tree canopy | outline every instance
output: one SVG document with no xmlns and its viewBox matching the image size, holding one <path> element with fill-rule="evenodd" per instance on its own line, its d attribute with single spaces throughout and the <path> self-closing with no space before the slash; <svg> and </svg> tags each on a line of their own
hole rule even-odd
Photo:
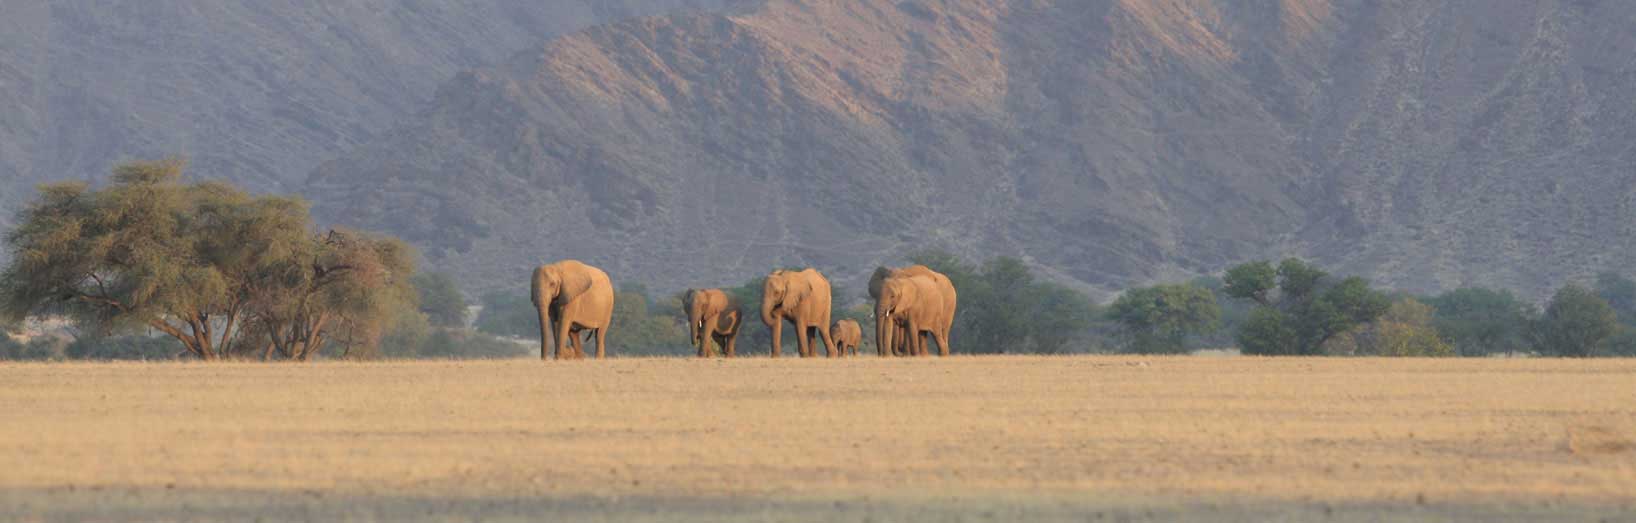
<svg viewBox="0 0 1636 523">
<path fill-rule="evenodd" d="M 1185 343 L 1187 336 L 1208 333 L 1219 325 L 1220 311 L 1215 296 L 1209 289 L 1189 284 L 1163 284 L 1128 290 L 1109 307 L 1108 315 L 1123 327 L 1127 337 L 1127 351 L 1138 353 L 1183 353 L 1187 348 Z"/>
<path fill-rule="evenodd" d="M 1371 288 L 1365 279 L 1350 277 L 1338 280 L 1316 266 L 1291 257 L 1279 263 L 1275 270 L 1268 260 L 1246 263 L 1229 269 L 1224 280 L 1225 291 L 1231 297 L 1253 301 L 1259 305 L 1240 329 L 1237 340 L 1243 353 L 1265 355 L 1319 355 L 1330 338 L 1375 320 L 1387 311 L 1391 302 L 1384 293 Z"/>
<path fill-rule="evenodd" d="M 1541 317 L 1533 323 L 1529 332 L 1531 344 L 1539 354 L 1570 357 L 1588 357 L 1596 354 L 1598 345 L 1615 333 L 1618 326 L 1617 316 L 1614 310 L 1607 302 L 1590 290 L 1582 286 L 1570 284 L 1558 290 L 1552 298 Z"/>
<path fill-rule="evenodd" d="M 1069 351 L 1072 340 L 1086 337 L 1100 315 L 1100 309 L 1081 293 L 1058 283 L 1037 280 L 1030 269 L 1019 259 L 1008 257 L 993 258 L 979 266 L 969 264 L 944 251 L 921 251 L 907 257 L 911 263 L 924 265 L 949 277 L 958 294 L 958 305 L 950 342 L 959 353 L 1059 353 Z"/>
<path fill-rule="evenodd" d="M 117 166 L 108 187 L 97 190 L 78 182 L 43 185 L 40 196 L 19 214 L 17 227 L 4 238 L 12 255 L 0 281 L 0 311 L 15 321 L 29 315 L 64 315 L 106 334 L 146 327 L 176 338 L 192 356 L 207 360 L 254 354 L 306 361 L 323 348 L 332 335 L 340 335 L 343 345 L 375 342 L 391 302 L 409 299 L 407 280 L 414 267 L 409 249 L 395 239 L 348 231 L 313 232 L 306 203 L 295 197 L 251 196 L 222 182 L 181 183 L 185 162 L 173 160 L 137 162 Z"/>
<path fill-rule="evenodd" d="M 1461 288 L 1427 299 L 1426 303 L 1434 308 L 1433 325 L 1438 332 L 1450 339 L 1457 353 L 1463 356 L 1482 356 L 1494 353 L 1514 353 L 1525 349 L 1524 331 L 1533 308 L 1508 291 L 1482 288 Z"/>
<path fill-rule="evenodd" d="M 444 272 L 418 273 L 411 280 L 418 295 L 420 310 L 427 315 L 431 324 L 441 327 L 465 327 L 468 306 L 464 296 L 460 291 L 452 276 Z"/>
</svg>

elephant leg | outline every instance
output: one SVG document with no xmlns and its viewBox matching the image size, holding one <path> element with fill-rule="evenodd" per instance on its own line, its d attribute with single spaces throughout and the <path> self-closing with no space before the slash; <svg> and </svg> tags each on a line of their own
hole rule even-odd
<svg viewBox="0 0 1636 523">
<path fill-rule="evenodd" d="M 824 343 L 826 351 L 826 356 L 831 358 L 844 356 L 844 354 L 838 354 L 836 345 L 828 328 L 826 327 L 817 327 L 818 334 Z M 826 326 L 829 322 L 827 317 L 825 321 Z"/>
<path fill-rule="evenodd" d="M 770 357 L 777 358 L 781 356 L 781 336 L 783 323 L 783 319 L 779 319 L 770 326 L 771 334 L 771 344 Z"/>
<path fill-rule="evenodd" d="M 909 338 L 908 334 L 901 324 L 894 323 L 892 328 L 897 336 L 891 348 L 892 355 L 901 357 L 910 355 L 906 349 L 909 345 Z"/>
<path fill-rule="evenodd" d="M 570 321 L 564 318 L 559 317 L 556 321 L 555 328 L 555 358 L 560 360 L 565 358 L 565 348 L 566 350 L 566 357 L 571 359 L 574 355 L 573 342 L 570 337 Z"/>
<path fill-rule="evenodd" d="M 824 328 L 813 326 L 804 331 L 807 341 L 807 345 L 812 356 L 816 357 L 815 331 L 824 330 Z M 826 358 L 834 358 L 833 350 L 831 350 L 826 352 Z"/>
<path fill-rule="evenodd" d="M 737 333 L 735 333 L 725 336 L 723 343 L 724 357 L 729 358 L 736 357 L 735 351 L 736 337 Z"/>
<path fill-rule="evenodd" d="M 918 356 L 920 353 L 920 343 L 921 339 L 920 332 L 917 324 L 910 320 L 906 326 L 907 341 L 906 352 L 911 356 Z"/>
<path fill-rule="evenodd" d="M 596 355 L 597 359 L 601 359 L 605 358 L 606 352 L 606 327 L 594 329 L 596 340 Z"/>
<path fill-rule="evenodd" d="M 939 348 L 939 355 L 945 357 L 950 355 L 949 336 L 949 330 L 942 330 L 937 333 L 937 341 Z"/>
<path fill-rule="evenodd" d="M 569 357 L 573 359 L 583 359 L 582 338 L 583 330 L 579 329 L 569 328 Z"/>
<path fill-rule="evenodd" d="M 803 358 L 808 358 L 812 356 L 809 326 L 799 321 L 795 321 L 795 330 L 797 337 L 799 355 Z"/>
</svg>

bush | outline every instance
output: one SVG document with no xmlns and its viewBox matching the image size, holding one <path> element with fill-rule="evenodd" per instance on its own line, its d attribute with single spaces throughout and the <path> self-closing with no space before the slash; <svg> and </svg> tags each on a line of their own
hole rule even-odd
<svg viewBox="0 0 1636 523">
<path fill-rule="evenodd" d="M 1455 355 L 1452 345 L 1441 338 L 1433 325 L 1433 308 L 1412 298 L 1402 298 L 1391 305 L 1387 312 L 1375 321 L 1346 334 L 1335 338 L 1327 349 L 1330 354 L 1351 354 L 1396 357 L 1446 357 Z"/>
<path fill-rule="evenodd" d="M 1083 352 L 1096 342 L 1099 308 L 1081 293 L 1058 283 L 1037 281 L 1024 263 L 1016 258 L 1000 257 L 990 260 L 979 267 L 966 264 L 951 254 L 939 251 L 924 251 L 908 257 L 911 263 L 922 264 L 949 277 L 958 292 L 958 307 L 950 338 L 956 353 L 1046 353 Z"/>
<path fill-rule="evenodd" d="M 1558 290 L 1549 303 L 1541 318 L 1532 323 L 1529 333 L 1532 345 L 1539 354 L 1566 357 L 1588 357 L 1594 355 L 1601 343 L 1615 333 L 1618 325 L 1615 311 L 1607 302 L 1586 288 L 1571 284 Z"/>
<path fill-rule="evenodd" d="M 1509 291 L 1478 288 L 1461 288 L 1428 299 L 1426 303 L 1434 308 L 1432 325 L 1442 335 L 1450 340 L 1460 356 L 1482 356 L 1497 352 L 1514 353 L 1528 348 L 1523 332 L 1532 314 L 1532 307 L 1518 299 Z"/>
<path fill-rule="evenodd" d="M 1270 307 L 1262 306 L 1252 310 L 1235 338 L 1243 354 L 1252 355 L 1291 355 L 1300 354 L 1300 347 L 1294 330 L 1287 326 L 1284 314 Z"/>
<path fill-rule="evenodd" d="M 82 337 L 65 346 L 64 355 L 69 358 L 95 360 L 174 360 L 184 349 L 173 339 L 138 335 L 128 336 L 94 337 Z"/>
<path fill-rule="evenodd" d="M 465 327 L 468 309 L 464 296 L 451 276 L 445 273 L 419 273 L 410 279 L 417 293 L 420 311 L 426 314 L 433 325 L 440 327 Z"/>
<path fill-rule="evenodd" d="M 1128 340 L 1126 351 L 1136 353 L 1162 353 L 1173 354 L 1186 352 L 1186 337 L 1213 331 L 1219 323 L 1220 311 L 1213 293 L 1208 289 L 1188 284 L 1169 284 L 1128 290 L 1111 305 L 1108 316 L 1121 324 Z"/>
<path fill-rule="evenodd" d="M 689 345 L 685 316 L 681 315 L 681 307 L 678 298 L 672 298 L 662 306 L 654 308 L 663 314 L 650 314 L 650 302 L 643 289 L 638 287 L 628 287 L 616 294 L 612 323 L 607 340 L 610 353 L 629 356 L 637 355 L 650 356 L 682 356 L 694 354 Z M 594 350 L 592 341 L 585 344 L 587 356 L 592 355 Z"/>
<path fill-rule="evenodd" d="M 1628 326 L 1621 326 L 1616 333 L 1603 342 L 1599 353 L 1610 356 L 1627 357 L 1636 356 L 1636 329 Z"/>
<path fill-rule="evenodd" d="M 539 329 L 537 311 L 532 303 L 527 289 L 520 289 L 515 291 L 491 293 L 483 296 L 480 301 L 482 307 L 474 326 L 481 332 L 498 336 L 507 336 L 539 340 Z"/>
<path fill-rule="evenodd" d="M 1224 279 L 1225 293 L 1235 298 L 1260 304 L 1246 321 L 1237 337 L 1243 353 L 1269 355 L 1319 355 L 1333 338 L 1374 320 L 1386 312 L 1390 303 L 1385 294 L 1371 288 L 1364 279 L 1353 277 L 1337 280 L 1318 268 L 1297 258 L 1283 260 L 1274 270 L 1270 262 L 1260 261 L 1239 265 L 1228 270 Z"/>
<path fill-rule="evenodd" d="M 454 359 L 504 359 L 525 357 L 533 354 L 537 346 L 521 344 L 465 329 L 434 328 L 428 337 L 424 339 L 417 351 L 416 357 L 421 358 Z"/>
<path fill-rule="evenodd" d="M 26 342 L 19 341 L 7 334 L 0 334 L 0 360 L 21 361 L 59 361 L 66 358 L 65 348 L 69 342 L 61 338 L 54 336 L 38 336 Z"/>
</svg>

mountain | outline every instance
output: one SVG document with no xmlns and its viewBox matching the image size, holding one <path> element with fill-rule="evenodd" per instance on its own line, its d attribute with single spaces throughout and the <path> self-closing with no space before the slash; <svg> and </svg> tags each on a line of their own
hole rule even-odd
<svg viewBox="0 0 1636 523">
<path fill-rule="evenodd" d="M 1466 285 L 1508 286 L 1530 296 L 1601 270 L 1627 270 L 1636 254 L 1636 33 L 1636 4 L 1611 0 L 1365 2 L 1330 0 L 747 0 L 728 2 L 355 2 L 323 4 L 160 1 L 96 8 L 77 3 L 9 2 L 0 23 L 0 164 L 11 199 L 34 180 L 102 173 L 114 159 L 185 151 L 198 171 L 268 190 L 301 190 L 327 222 L 393 231 L 420 245 L 433 267 L 454 271 L 471 290 L 518 289 L 531 266 L 569 256 L 607 267 L 615 278 L 663 289 L 739 282 L 778 266 L 816 265 L 854 293 L 871 269 L 921 247 L 943 247 L 973 259 L 1015 254 L 1055 279 L 1098 291 L 1210 272 L 1247 259 L 1299 255 L 1406 290 L 1428 291 Z"/>
<path fill-rule="evenodd" d="M 367 142 L 421 105 L 459 70 L 495 63 L 550 37 L 600 23 L 694 7 L 719 7 L 721 0 L 425 0 L 410 2 L 363 0 L 300 2 L 285 0 L 146 0 L 138 2 L 50 2 L 42 0 L 6 0 L 0 7 L 0 181 L 0 206 L 7 208 L 3 222 L 39 181 L 103 176 L 117 160 L 188 154 L 195 175 L 228 179 L 258 190 L 293 192 L 319 162 Z"/>
<path fill-rule="evenodd" d="M 733 14 L 681 13 L 589 28 L 517 55 L 502 65 L 463 72 L 439 89 L 428 110 L 314 172 L 309 188 L 324 216 L 342 223 L 394 231 L 425 247 L 432 261 L 481 286 L 517 287 L 534 263 L 571 256 L 602 265 L 616 276 L 667 287 L 734 283 L 777 266 L 817 266 L 850 280 L 917 247 L 939 246 L 973 258 L 1017 254 L 1057 278 L 1102 290 L 1214 271 L 1249 258 L 1300 255 L 1406 290 L 1429 291 L 1476 284 L 1510 287 L 1536 296 L 1572 277 L 1628 267 L 1636 250 L 1636 106 L 1628 102 L 1636 86 L 1636 4 L 1613 1 L 1549 1 L 1509 4 L 1484 1 L 1392 2 L 1148 0 L 1098 1 L 769 0 Z"/>
</svg>

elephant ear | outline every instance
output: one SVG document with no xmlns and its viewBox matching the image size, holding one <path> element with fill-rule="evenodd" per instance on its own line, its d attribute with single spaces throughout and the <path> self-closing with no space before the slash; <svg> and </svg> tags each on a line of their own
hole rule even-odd
<svg viewBox="0 0 1636 523">
<path fill-rule="evenodd" d="M 698 293 L 697 289 L 689 289 L 683 293 L 681 300 L 684 311 L 690 311 Z"/>
<path fill-rule="evenodd" d="M 560 292 L 561 302 L 566 303 L 571 301 L 583 293 L 589 290 L 592 284 L 592 278 L 588 271 L 573 271 L 562 273 L 562 287 Z"/>
<path fill-rule="evenodd" d="M 868 291 L 869 295 L 872 300 L 879 300 L 884 280 L 891 274 L 891 270 L 883 266 L 875 270 L 868 283 Z"/>
<path fill-rule="evenodd" d="M 786 294 L 784 300 L 784 304 L 788 307 L 792 307 L 802 303 L 812 294 L 813 288 L 813 279 L 814 275 L 808 274 L 804 274 L 796 281 L 789 282 Z"/>
<path fill-rule="evenodd" d="M 698 301 L 702 314 L 706 317 L 719 314 L 721 310 L 721 305 L 714 292 L 704 291 L 697 294 L 694 299 Z"/>
</svg>

